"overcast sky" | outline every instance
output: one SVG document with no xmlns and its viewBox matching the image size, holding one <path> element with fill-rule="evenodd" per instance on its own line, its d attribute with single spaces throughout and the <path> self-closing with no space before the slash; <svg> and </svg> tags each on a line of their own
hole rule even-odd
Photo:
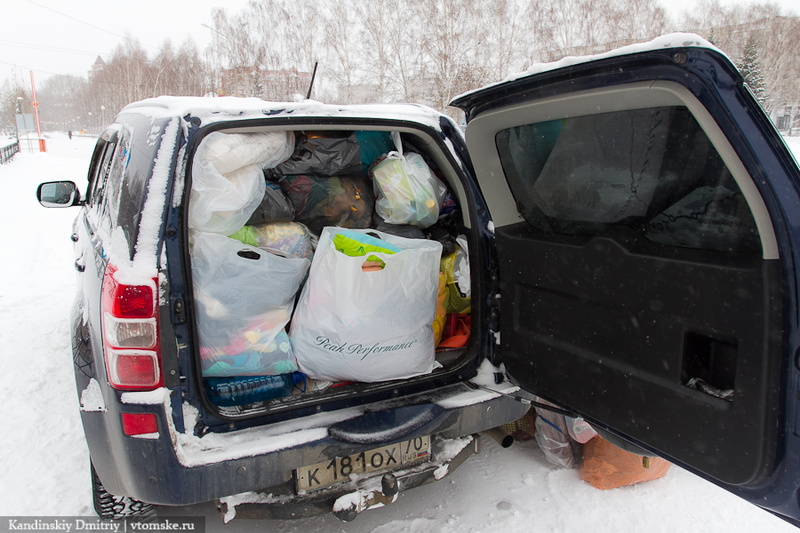
<svg viewBox="0 0 800 533">
<path fill-rule="evenodd" d="M 230 12 L 240 11 L 249 0 L 4 0 L 0 24 L 0 81 L 15 75 L 28 86 L 32 69 L 38 86 L 48 76 L 54 74 L 71 74 L 85 77 L 98 55 L 106 59 L 126 35 L 136 38 L 149 53 L 155 53 L 168 38 L 176 48 L 190 36 L 202 51 L 211 40 L 213 32 L 202 24 L 211 24 L 211 12 L 214 7 L 223 6 Z M 696 0 L 659 0 L 669 8 L 678 12 L 696 5 Z M 797 0 L 773 0 L 787 10 L 798 11 Z M 749 0 L 721 0 L 722 4 L 751 4 Z"/>
<path fill-rule="evenodd" d="M 23 76 L 26 81 L 30 79 L 29 71 L 33 70 L 37 81 L 53 74 L 70 74 L 84 77 L 99 54 L 106 60 L 127 35 L 137 39 L 151 56 L 169 39 L 176 48 L 191 36 L 202 52 L 211 39 L 212 32 L 201 24 L 211 25 L 212 8 L 220 6 L 231 12 L 238 11 L 247 5 L 247 0 L 3 0 L 0 24 L 0 82 L 11 75 Z"/>
</svg>

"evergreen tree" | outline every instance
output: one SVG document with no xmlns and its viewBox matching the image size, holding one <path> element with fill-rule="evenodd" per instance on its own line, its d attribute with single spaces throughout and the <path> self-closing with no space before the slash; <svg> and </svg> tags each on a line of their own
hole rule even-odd
<svg viewBox="0 0 800 533">
<path fill-rule="evenodd" d="M 745 82 L 759 103 L 764 107 L 766 100 L 766 90 L 760 64 L 757 44 L 753 38 L 749 37 L 744 45 L 742 58 L 738 67 L 743 77 Z"/>
</svg>

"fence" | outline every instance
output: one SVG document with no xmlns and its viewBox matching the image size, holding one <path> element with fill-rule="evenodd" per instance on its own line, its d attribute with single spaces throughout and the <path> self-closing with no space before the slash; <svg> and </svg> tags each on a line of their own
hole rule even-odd
<svg viewBox="0 0 800 533">
<path fill-rule="evenodd" d="M 9 144 L 6 144 L 0 147 L 0 164 L 4 164 L 10 160 L 14 155 L 20 151 L 19 142 L 17 139 Z"/>
</svg>

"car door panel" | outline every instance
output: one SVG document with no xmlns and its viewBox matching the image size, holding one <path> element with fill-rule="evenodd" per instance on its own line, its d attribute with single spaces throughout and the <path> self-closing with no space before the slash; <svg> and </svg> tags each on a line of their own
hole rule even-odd
<svg viewBox="0 0 800 533">
<path fill-rule="evenodd" d="M 528 367 L 518 380 L 523 387 L 586 414 L 612 428 L 625 426 L 627 435 L 672 458 L 691 464 L 730 484 L 761 482 L 774 465 L 774 443 L 764 438 L 776 424 L 776 395 L 763 396 L 762 382 L 777 379 L 779 364 L 762 365 L 762 353 L 779 349 L 781 313 L 771 302 L 780 301 L 779 270 L 776 261 L 742 260 L 734 267 L 674 256 L 667 258 L 633 253 L 616 239 L 601 237 L 580 244 L 540 238 L 521 225 L 499 228 L 497 237 L 502 295 L 503 360 L 512 371 L 522 365 Z M 687 387 L 690 378 L 700 378 L 718 390 L 734 390 L 733 402 Z M 743 457 L 752 461 L 747 469 L 742 463 Z"/>
<path fill-rule="evenodd" d="M 800 486 L 795 416 L 797 397 L 797 243 L 800 171 L 728 59 L 708 48 L 680 47 L 607 58 L 515 80 L 463 96 L 454 102 L 469 118 L 466 137 L 476 174 L 494 220 L 501 293 L 501 358 L 513 380 L 528 391 L 569 408 L 599 427 L 667 458 L 748 499 L 788 517 L 800 518 L 795 492 Z"/>
</svg>

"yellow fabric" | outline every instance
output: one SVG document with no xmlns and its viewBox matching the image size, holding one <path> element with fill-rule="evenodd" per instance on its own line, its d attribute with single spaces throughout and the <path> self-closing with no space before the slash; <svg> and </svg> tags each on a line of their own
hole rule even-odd
<svg viewBox="0 0 800 533">
<path fill-rule="evenodd" d="M 448 294 L 447 287 L 447 278 L 445 274 L 441 272 L 439 273 L 438 288 L 438 292 L 436 312 L 434 320 L 432 324 L 434 335 L 434 346 L 438 346 L 441 341 L 444 327 L 446 322 L 447 313 L 445 303 Z"/>
<path fill-rule="evenodd" d="M 456 251 L 451 254 L 443 257 L 440 265 L 441 271 L 446 275 L 447 281 L 447 288 L 446 309 L 447 313 L 461 314 L 471 312 L 471 303 L 470 298 L 462 295 L 458 288 L 455 278 L 454 272 L 456 256 Z"/>
</svg>

